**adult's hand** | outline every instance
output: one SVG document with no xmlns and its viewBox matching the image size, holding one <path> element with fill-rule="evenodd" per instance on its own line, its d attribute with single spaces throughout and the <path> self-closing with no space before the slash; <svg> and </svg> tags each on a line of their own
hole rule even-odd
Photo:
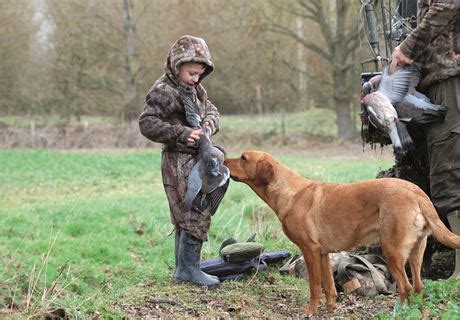
<svg viewBox="0 0 460 320">
<path fill-rule="evenodd" d="M 407 56 L 402 53 L 398 45 L 393 51 L 392 56 L 391 62 L 389 70 L 389 75 L 393 74 L 399 64 L 401 66 L 413 63 L 413 60 L 408 58 Z"/>
</svg>

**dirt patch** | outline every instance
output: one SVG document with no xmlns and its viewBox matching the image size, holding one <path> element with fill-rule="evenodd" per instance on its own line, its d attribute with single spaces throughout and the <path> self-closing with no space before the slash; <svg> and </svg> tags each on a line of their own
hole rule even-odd
<svg viewBox="0 0 460 320">
<path fill-rule="evenodd" d="M 233 303 L 218 297 L 212 297 L 204 292 L 194 292 L 200 297 L 195 300 L 194 305 L 186 304 L 180 301 L 169 298 L 161 298 L 157 296 L 144 296 L 144 303 L 137 305 L 125 303 L 121 303 L 117 306 L 124 311 L 127 318 L 174 318 L 178 315 L 189 318 L 222 317 L 236 317 L 271 318 L 277 317 L 288 318 L 303 319 L 304 315 L 301 310 L 302 304 L 299 305 L 291 294 L 285 290 L 280 290 L 277 294 L 271 295 L 265 295 L 262 293 L 258 300 L 258 306 L 253 305 L 244 298 L 236 303 Z M 380 314 L 390 315 L 392 313 L 397 297 L 393 296 L 388 296 L 364 297 L 339 293 L 337 300 L 337 307 L 335 311 L 326 311 L 323 302 L 318 313 L 309 319 L 342 319 L 357 318 L 362 319 L 375 317 Z"/>
</svg>

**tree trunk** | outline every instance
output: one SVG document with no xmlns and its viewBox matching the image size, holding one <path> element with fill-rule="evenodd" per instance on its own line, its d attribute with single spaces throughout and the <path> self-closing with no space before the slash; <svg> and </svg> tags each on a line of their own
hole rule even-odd
<svg viewBox="0 0 460 320">
<path fill-rule="evenodd" d="M 355 136 L 354 124 L 353 123 L 349 107 L 350 105 L 348 101 L 344 101 L 339 99 L 334 99 L 334 103 L 336 107 L 335 110 L 337 118 L 336 122 L 338 131 L 337 132 L 337 138 L 345 140 L 352 140 Z"/>
<path fill-rule="evenodd" d="M 308 102 L 307 87 L 307 83 L 305 77 L 304 70 L 306 70 L 305 48 L 302 43 L 298 42 L 297 45 L 297 50 L 298 62 L 299 68 L 303 71 L 298 72 L 298 76 L 299 98 L 299 103 L 302 110 L 307 110 L 309 107 Z M 298 17 L 297 16 L 296 21 L 297 32 L 303 39 L 304 35 L 304 23 L 302 18 Z"/>
<path fill-rule="evenodd" d="M 355 138 L 356 132 L 354 122 L 352 115 L 352 110 L 350 100 L 343 83 L 344 82 L 345 74 L 341 73 L 335 73 L 334 78 L 334 96 L 333 100 L 334 108 L 337 118 L 336 117 L 337 131 L 337 138 L 345 140 L 351 140 Z"/>
<path fill-rule="evenodd" d="M 261 86 L 262 85 L 258 84 L 255 86 L 256 92 L 256 107 L 257 111 L 259 114 L 263 114 L 262 97 L 261 90 Z"/>
<path fill-rule="evenodd" d="M 124 97 L 125 103 L 122 109 L 121 116 L 123 121 L 130 121 L 137 117 L 139 113 L 139 107 L 136 99 L 138 95 L 136 81 L 139 68 L 139 55 L 136 40 L 136 26 L 132 0 L 124 0 L 124 33 L 126 49 L 125 56 L 125 84 Z"/>
</svg>

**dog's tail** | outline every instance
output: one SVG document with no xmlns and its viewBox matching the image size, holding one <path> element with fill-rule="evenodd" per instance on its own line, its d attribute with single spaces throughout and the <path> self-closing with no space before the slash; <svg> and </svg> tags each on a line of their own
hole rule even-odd
<svg viewBox="0 0 460 320">
<path fill-rule="evenodd" d="M 445 226 L 438 216 L 437 212 L 429 198 L 425 196 L 419 201 L 419 205 L 421 209 L 423 215 L 427 221 L 430 227 L 435 238 L 439 241 L 445 245 L 456 249 L 460 249 L 460 236 L 453 233 Z"/>
</svg>

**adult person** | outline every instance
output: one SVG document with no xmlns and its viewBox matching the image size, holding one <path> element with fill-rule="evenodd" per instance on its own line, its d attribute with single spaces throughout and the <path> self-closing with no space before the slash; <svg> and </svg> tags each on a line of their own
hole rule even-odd
<svg viewBox="0 0 460 320">
<path fill-rule="evenodd" d="M 425 128 L 429 168 L 429 178 L 431 198 L 439 214 L 444 221 L 448 221 L 453 232 L 460 235 L 460 0 L 418 0 L 417 28 L 392 52 L 392 60 L 390 68 L 390 75 L 400 65 L 415 63 L 421 67 L 421 80 L 418 86 L 418 90 L 426 94 L 433 103 L 445 105 L 449 108 L 444 122 L 434 123 Z M 456 256 L 455 269 L 452 277 L 460 278 L 460 250 L 456 250 Z"/>
</svg>

